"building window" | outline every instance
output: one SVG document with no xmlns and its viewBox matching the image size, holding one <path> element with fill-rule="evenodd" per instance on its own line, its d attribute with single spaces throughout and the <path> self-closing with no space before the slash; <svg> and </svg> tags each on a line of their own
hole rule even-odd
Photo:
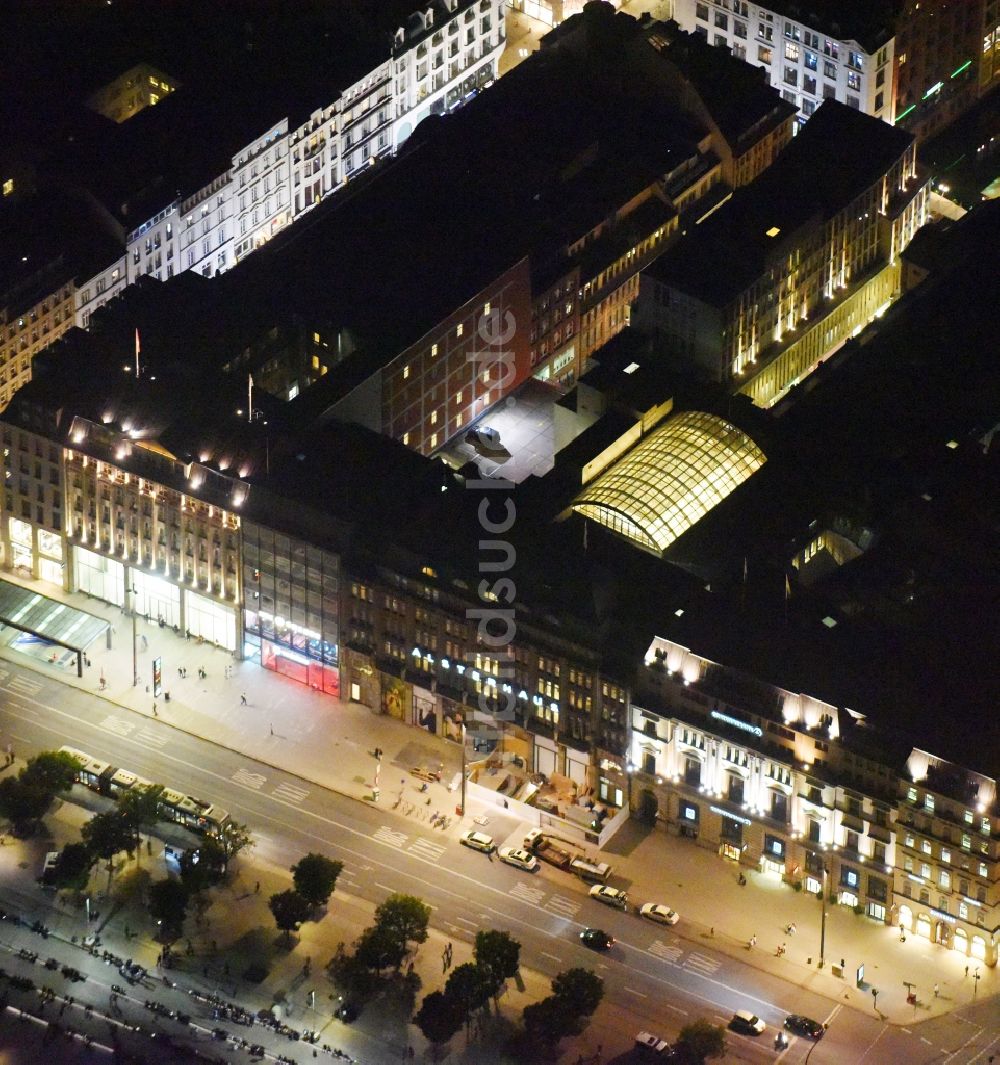
<svg viewBox="0 0 1000 1065">
<path fill-rule="evenodd" d="M 785 58 L 797 62 L 800 58 L 800 46 L 796 43 L 790 41 L 786 41 L 785 46 Z"/>
<path fill-rule="evenodd" d="M 798 82 L 798 72 L 796 67 L 785 66 L 783 76 L 784 83 L 792 86 L 796 86 Z"/>
<path fill-rule="evenodd" d="M 879 92 L 875 98 L 874 108 L 876 112 L 880 111 L 883 107 L 884 103 L 884 96 L 882 92 Z"/>
<path fill-rule="evenodd" d="M 747 24 L 738 20 L 734 20 L 734 34 L 736 38 L 742 39 L 746 39 L 748 35 L 747 30 Z"/>
<path fill-rule="evenodd" d="M 404 380 L 408 379 L 410 374 L 410 369 L 409 365 L 405 365 L 403 369 L 403 376 L 402 374 Z"/>
<path fill-rule="evenodd" d="M 860 91 L 861 87 L 861 76 L 856 71 L 850 70 L 847 75 L 847 84 L 848 88 L 854 91 Z"/>
<path fill-rule="evenodd" d="M 802 83 L 803 91 L 815 95 L 817 90 L 817 83 L 815 77 L 807 74 L 804 74 Z"/>
<path fill-rule="evenodd" d="M 818 70 L 818 56 L 814 53 L 806 50 L 804 58 L 804 64 L 807 69 L 814 71 Z"/>
<path fill-rule="evenodd" d="M 716 11 L 715 13 L 714 24 L 715 28 L 723 30 L 728 30 L 728 16 L 722 12 Z"/>
<path fill-rule="evenodd" d="M 695 5 L 696 8 L 695 13 L 697 19 L 707 22 L 709 18 L 709 12 L 707 4 L 699 2 Z"/>
<path fill-rule="evenodd" d="M 824 61 L 824 76 L 832 80 L 835 80 L 837 76 L 837 69 L 835 64 L 828 61 Z"/>
<path fill-rule="evenodd" d="M 845 101 L 848 107 L 850 107 L 856 110 L 860 110 L 860 99 L 856 96 L 847 93 Z"/>
<path fill-rule="evenodd" d="M 824 55 L 831 57 L 835 60 L 839 58 L 839 43 L 828 38 L 824 40 Z"/>
<path fill-rule="evenodd" d="M 462 337 L 464 330 L 464 323 L 459 323 L 456 328 L 456 337 Z"/>
<path fill-rule="evenodd" d="M 863 70 L 863 56 L 859 53 L 850 50 L 847 64 L 857 70 Z"/>
<path fill-rule="evenodd" d="M 770 64 L 772 59 L 772 51 L 770 47 L 759 45 L 758 48 L 758 59 L 761 63 Z"/>
</svg>

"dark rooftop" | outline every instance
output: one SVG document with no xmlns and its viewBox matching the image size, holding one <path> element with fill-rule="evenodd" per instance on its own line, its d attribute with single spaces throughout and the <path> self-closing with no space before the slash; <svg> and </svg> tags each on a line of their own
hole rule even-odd
<svg viewBox="0 0 1000 1065">
<path fill-rule="evenodd" d="M 729 202 L 657 259 L 645 273 L 716 306 L 724 306 L 763 273 L 770 257 L 783 254 L 788 242 L 802 226 L 827 220 L 873 184 L 902 156 L 914 137 L 834 100 L 826 100 L 766 172 L 749 185 L 738 190 Z"/>
</svg>

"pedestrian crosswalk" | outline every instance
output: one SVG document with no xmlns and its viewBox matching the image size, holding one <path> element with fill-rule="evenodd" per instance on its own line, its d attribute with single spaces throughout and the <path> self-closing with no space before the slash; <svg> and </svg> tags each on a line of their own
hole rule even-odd
<svg viewBox="0 0 1000 1065">
<path fill-rule="evenodd" d="M 245 768 L 241 768 L 232 773 L 231 780 L 235 783 L 256 790 L 260 790 L 266 782 L 267 779 L 265 775 L 253 772 Z"/>
<path fill-rule="evenodd" d="M 33 696 L 38 694 L 42 689 L 43 683 L 32 678 L 18 675 L 13 675 L 6 683 L 6 687 L 10 690 L 20 694 Z"/>
<path fill-rule="evenodd" d="M 276 787 L 271 793 L 272 796 L 295 804 L 300 804 L 309 793 L 309 789 L 288 782 L 284 782 Z"/>
<path fill-rule="evenodd" d="M 518 883 L 510 890 L 509 894 L 513 897 L 535 906 L 539 906 L 544 898 L 545 894 L 545 890 L 541 888 L 535 887 L 522 883 Z"/>
<path fill-rule="evenodd" d="M 104 729 L 117 735 L 126 737 L 130 735 L 136 726 L 134 722 L 127 721 L 114 715 L 108 715 L 99 723 L 99 727 Z"/>
<path fill-rule="evenodd" d="M 402 847 L 405 843 L 408 837 L 405 833 L 397 831 L 387 826 L 381 826 L 374 834 L 373 838 L 378 841 L 396 847 Z"/>
<path fill-rule="evenodd" d="M 676 964 L 678 960 L 684 952 L 679 946 L 666 944 L 656 939 L 647 949 L 649 953 L 665 961 Z"/>
<path fill-rule="evenodd" d="M 422 838 L 418 838 L 407 848 L 408 852 L 412 853 L 420 857 L 429 859 L 433 861 L 437 861 L 446 848 L 446 845 Z"/>
<path fill-rule="evenodd" d="M 136 735 L 136 739 L 147 745 L 161 750 L 169 742 L 170 736 L 164 733 L 157 732 L 147 727 L 143 727 Z"/>
<path fill-rule="evenodd" d="M 717 971 L 721 964 L 719 960 L 696 952 L 693 952 L 684 959 L 683 967 L 707 975 L 713 974 Z"/>
<path fill-rule="evenodd" d="M 573 899 L 558 895 L 554 895 L 549 898 L 545 904 L 546 909 L 562 917 L 570 918 L 574 917 L 580 908 L 580 902 Z"/>
</svg>

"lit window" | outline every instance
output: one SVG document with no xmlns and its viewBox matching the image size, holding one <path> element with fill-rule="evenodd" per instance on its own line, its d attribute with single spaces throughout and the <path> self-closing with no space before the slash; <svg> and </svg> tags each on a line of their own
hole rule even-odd
<svg viewBox="0 0 1000 1065">
<path fill-rule="evenodd" d="M 409 445 L 409 433 L 405 432 L 402 437 L 402 441 L 404 445 Z"/>
<path fill-rule="evenodd" d="M 461 390 L 456 393 L 455 400 L 457 404 L 462 404 L 463 393 Z"/>
<path fill-rule="evenodd" d="M 3 195 L 6 196 L 11 195 L 14 191 L 15 185 L 13 179 L 6 179 L 3 183 Z"/>
<path fill-rule="evenodd" d="M 456 426 L 459 427 L 463 426 L 464 419 L 463 415 L 461 412 L 456 415 Z"/>
<path fill-rule="evenodd" d="M 312 367 L 315 371 L 319 369 L 319 360 L 318 356 L 314 355 L 312 357 Z"/>
<path fill-rule="evenodd" d="M 489 315 L 491 312 L 491 304 L 488 300 L 484 305 L 483 312 L 485 315 Z"/>
<path fill-rule="evenodd" d="M 459 323 L 456 328 L 456 336 L 461 337 L 464 332 L 464 325 L 461 323 Z"/>
<path fill-rule="evenodd" d="M 431 347 L 431 356 L 436 357 L 438 353 L 438 344 L 434 343 Z"/>
<path fill-rule="evenodd" d="M 430 435 L 429 444 L 432 448 L 437 446 L 438 434 L 435 432 Z"/>
<path fill-rule="evenodd" d="M 321 344 L 321 335 L 317 332 L 313 332 L 313 342 L 317 344 Z"/>
<path fill-rule="evenodd" d="M 403 369 L 403 378 L 404 380 L 408 379 L 410 372 L 410 368 L 407 364 Z"/>
<path fill-rule="evenodd" d="M 438 412 L 439 411 L 435 410 L 431 412 L 430 421 L 431 425 L 436 425 L 438 420 Z"/>
<path fill-rule="evenodd" d="M 489 369 L 485 369 L 482 375 L 482 379 L 483 383 L 488 383 L 490 379 Z"/>
</svg>

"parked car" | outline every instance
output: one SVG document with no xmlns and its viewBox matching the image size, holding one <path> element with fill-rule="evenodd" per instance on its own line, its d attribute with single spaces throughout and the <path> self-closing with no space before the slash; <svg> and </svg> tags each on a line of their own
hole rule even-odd
<svg viewBox="0 0 1000 1065">
<path fill-rule="evenodd" d="M 613 946 L 615 942 L 614 938 L 601 929 L 593 928 L 587 928 L 580 932 L 580 938 L 584 945 L 592 949 L 599 950 L 606 950 Z"/>
<path fill-rule="evenodd" d="M 678 913 L 668 906 L 662 904 L 646 903 L 640 909 L 641 916 L 658 923 L 670 925 L 676 924 L 679 919 Z"/>
<path fill-rule="evenodd" d="M 766 1027 L 765 1022 L 748 1010 L 737 1010 L 734 1014 L 729 1025 L 732 1030 L 751 1035 L 759 1035 L 763 1033 Z"/>
<path fill-rule="evenodd" d="M 495 849 L 495 843 L 492 837 L 483 833 L 474 830 L 466 833 L 460 837 L 460 842 L 464 845 L 488 854 Z"/>
<path fill-rule="evenodd" d="M 652 1033 L 643 1031 L 636 1034 L 635 1045 L 639 1051 L 647 1056 L 655 1056 L 660 1060 L 665 1060 L 674 1057 L 674 1052 L 669 1042 Z"/>
<path fill-rule="evenodd" d="M 501 861 L 526 871 L 532 872 L 536 870 L 539 864 L 537 858 L 526 850 L 521 848 L 503 847 L 498 850 L 498 855 Z"/>
<path fill-rule="evenodd" d="M 595 899 L 607 905 L 615 907 L 625 911 L 628 905 L 628 897 L 625 891 L 603 885 L 595 885 L 590 890 L 590 896 Z"/>
<path fill-rule="evenodd" d="M 824 1025 L 816 1020 L 800 1015 L 789 1015 L 784 1022 L 784 1028 L 795 1034 L 815 1039 L 821 1038 L 825 1031 Z"/>
<path fill-rule="evenodd" d="M 498 430 L 490 426 L 482 425 L 470 429 L 466 435 L 466 440 L 478 448 L 488 452 L 501 452 L 505 450 L 500 440 L 500 434 Z"/>
</svg>

